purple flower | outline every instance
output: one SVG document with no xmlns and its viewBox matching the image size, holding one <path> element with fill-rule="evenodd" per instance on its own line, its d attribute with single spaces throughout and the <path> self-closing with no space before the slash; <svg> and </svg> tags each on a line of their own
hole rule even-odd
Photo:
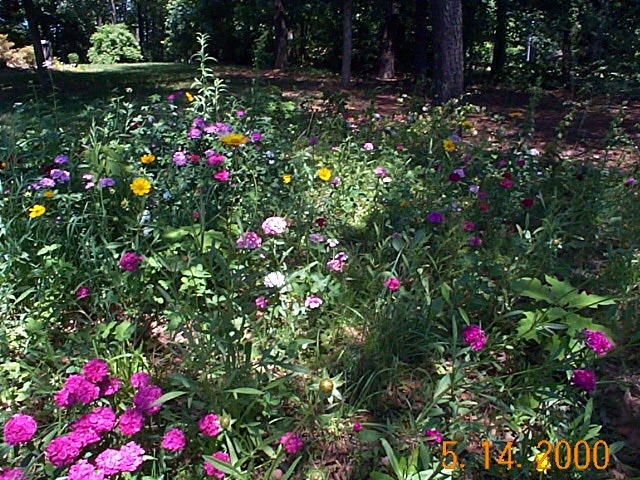
<svg viewBox="0 0 640 480">
<path fill-rule="evenodd" d="M 330 180 L 329 184 L 334 187 L 337 187 L 341 185 L 341 179 L 339 176 L 335 176 Z"/>
<path fill-rule="evenodd" d="M 219 420 L 218 416 L 212 413 L 209 413 L 200 419 L 198 423 L 199 428 L 203 435 L 210 437 L 214 437 L 218 435 L 222 429 Z"/>
<path fill-rule="evenodd" d="M 119 262 L 120 268 L 126 271 L 132 272 L 136 271 L 139 265 L 142 261 L 144 257 L 137 255 L 134 251 L 125 252 Z"/>
<path fill-rule="evenodd" d="M 226 182 L 228 181 L 230 177 L 230 173 L 227 169 L 223 169 L 214 174 L 213 177 L 216 180 L 220 182 Z"/>
<path fill-rule="evenodd" d="M 465 173 L 463 168 L 460 168 L 456 169 L 452 172 L 455 174 L 460 178 L 458 179 L 465 178 Z"/>
<path fill-rule="evenodd" d="M 105 379 L 108 375 L 108 367 L 107 363 L 103 360 L 99 359 L 92 359 L 87 362 L 83 367 L 82 372 L 85 378 L 89 381 L 95 384 L 100 382 Z"/>
<path fill-rule="evenodd" d="M 37 184 L 37 185 L 36 189 L 45 188 L 53 188 L 57 185 L 56 184 L 54 180 L 50 178 L 42 178 Z"/>
<path fill-rule="evenodd" d="M 224 473 L 209 462 L 205 460 L 204 465 L 204 469 L 207 475 L 208 476 L 212 476 L 218 479 L 223 479 L 225 475 Z M 218 451 L 211 455 L 214 458 L 221 461 L 226 463 L 230 463 L 230 457 L 226 452 Z"/>
<path fill-rule="evenodd" d="M 266 309 L 269 303 L 268 299 L 264 296 L 260 296 L 256 298 L 254 302 L 257 308 L 262 309 Z"/>
<path fill-rule="evenodd" d="M 172 428 L 171 430 L 167 431 L 163 437 L 161 445 L 164 449 L 172 451 L 180 451 L 185 447 L 186 443 L 186 437 L 183 431 L 178 428 Z"/>
<path fill-rule="evenodd" d="M 374 174 L 379 177 L 384 177 L 388 175 L 388 172 L 386 168 L 379 166 L 374 169 Z"/>
<path fill-rule="evenodd" d="M 584 391 L 589 392 L 593 392 L 596 387 L 596 380 L 595 373 L 591 370 L 577 369 L 572 372 L 571 384 Z"/>
<path fill-rule="evenodd" d="M 322 299 L 315 295 L 310 295 L 310 296 L 306 298 L 304 303 L 305 307 L 311 309 L 315 309 L 319 308 L 322 304 L 323 303 Z"/>
<path fill-rule="evenodd" d="M 325 238 L 322 234 L 315 233 L 311 233 L 310 235 L 309 233 L 309 241 L 312 243 L 320 243 L 324 242 Z"/>
<path fill-rule="evenodd" d="M 100 389 L 100 396 L 103 397 L 111 396 L 118 392 L 122 385 L 120 380 L 114 377 L 109 377 L 108 377 L 101 381 L 98 385 Z"/>
<path fill-rule="evenodd" d="M 473 232 L 475 229 L 475 224 L 473 221 L 469 220 L 465 220 L 462 224 L 462 229 L 468 232 Z"/>
<path fill-rule="evenodd" d="M 431 444 L 438 444 L 442 443 L 442 435 L 437 430 L 433 429 L 427 429 L 429 430 L 425 430 L 424 434 L 427 438 L 427 442 Z"/>
<path fill-rule="evenodd" d="M 151 385 L 147 385 L 139 388 L 133 398 L 133 403 L 136 408 L 147 415 L 154 415 L 162 408 L 162 404 L 153 405 L 155 401 L 162 396 L 162 391 L 159 386 Z"/>
<path fill-rule="evenodd" d="M 70 174 L 68 171 L 59 169 L 52 169 L 49 174 L 50 177 L 60 184 L 68 182 L 70 179 Z"/>
<path fill-rule="evenodd" d="M 131 385 L 136 389 L 146 386 L 150 384 L 150 377 L 147 373 L 143 372 L 137 372 L 131 375 L 130 381 Z"/>
<path fill-rule="evenodd" d="M 309 137 L 308 141 L 310 146 L 314 146 L 317 145 L 318 139 L 315 137 Z"/>
<path fill-rule="evenodd" d="M 440 212 L 436 211 L 430 211 L 427 216 L 427 220 L 431 223 L 435 224 L 439 224 L 443 222 L 444 218 L 442 214 Z"/>
<path fill-rule="evenodd" d="M 470 346 L 472 351 L 478 351 L 483 348 L 486 342 L 486 336 L 484 331 L 477 325 L 468 325 L 461 329 L 463 341 L 466 345 Z"/>
<path fill-rule="evenodd" d="M 188 137 L 191 139 L 196 139 L 201 137 L 202 136 L 202 132 L 200 129 L 193 127 L 188 130 Z"/>
<path fill-rule="evenodd" d="M 187 157 L 184 151 L 175 151 L 172 157 L 172 160 L 175 165 L 179 167 L 183 167 L 186 166 L 187 162 Z"/>
<path fill-rule="evenodd" d="M 64 467 L 72 464 L 80 454 L 81 445 L 70 435 L 55 437 L 45 448 L 45 456 L 50 463 L 57 467 Z"/>
<path fill-rule="evenodd" d="M 636 179 L 632 177 L 631 177 L 627 179 L 624 184 L 627 186 L 633 186 L 637 184 L 638 183 Z"/>
<path fill-rule="evenodd" d="M 363 149 L 366 151 L 371 151 L 375 148 L 374 147 L 373 143 L 368 142 L 363 145 Z"/>
<path fill-rule="evenodd" d="M 81 449 L 89 445 L 97 443 L 101 441 L 101 435 L 93 429 L 89 428 L 79 428 L 73 430 L 69 435 L 70 438 L 78 444 L 80 449 Z"/>
<path fill-rule="evenodd" d="M 335 272 L 342 272 L 345 266 L 348 259 L 348 255 L 344 252 L 340 252 L 335 255 L 332 259 L 327 262 L 326 267 Z"/>
<path fill-rule="evenodd" d="M 605 355 L 608 351 L 612 349 L 612 345 L 604 333 L 597 331 L 587 329 L 583 329 L 583 333 L 585 337 L 585 341 L 586 345 L 598 355 L 601 356 Z"/>
<path fill-rule="evenodd" d="M 54 159 L 54 163 L 60 165 L 61 165 L 65 164 L 69 162 L 69 158 L 67 155 L 63 154 L 58 154 Z"/>
<path fill-rule="evenodd" d="M 255 232 L 250 231 L 242 234 L 240 236 L 237 240 L 236 243 L 237 248 L 242 249 L 251 249 L 251 250 L 260 248 L 262 244 L 262 240 L 260 236 Z"/>
<path fill-rule="evenodd" d="M 296 433 L 292 432 L 287 432 L 280 438 L 279 442 L 284 448 L 287 453 L 291 454 L 295 454 L 303 448 L 304 444 L 302 440 Z"/>
<path fill-rule="evenodd" d="M 112 178 L 109 177 L 105 177 L 100 179 L 99 183 L 102 188 L 113 187 L 115 186 L 115 180 Z"/>
<path fill-rule="evenodd" d="M 134 408 L 129 408 L 122 414 L 120 416 L 118 420 L 118 429 L 123 435 L 128 436 L 132 436 L 139 432 L 143 427 L 145 418 L 142 412 Z"/>
<path fill-rule="evenodd" d="M 121 451 L 109 448 L 106 449 L 97 456 L 95 460 L 96 466 L 108 476 L 115 475 L 121 472 L 120 467 L 122 460 Z"/>
<path fill-rule="evenodd" d="M 478 194 L 480 190 L 480 187 L 477 185 L 471 185 L 469 188 L 469 192 L 473 194 Z"/>
<path fill-rule="evenodd" d="M 71 407 L 77 403 L 88 404 L 97 399 L 100 393 L 99 387 L 90 382 L 81 375 L 72 375 L 66 380 L 62 389 L 54 395 L 54 400 L 57 406 L 65 408 Z"/>
<path fill-rule="evenodd" d="M 470 247 L 480 247 L 482 244 L 482 239 L 478 236 L 472 236 L 469 240 L 468 242 Z"/>
<path fill-rule="evenodd" d="M 262 136 L 261 132 L 258 131 L 250 133 L 250 137 L 251 141 L 256 142 L 258 142 L 262 140 Z"/>
<path fill-rule="evenodd" d="M 16 414 L 9 419 L 4 427 L 4 441 L 9 445 L 17 445 L 21 443 L 25 443 L 31 440 L 37 431 L 37 423 L 32 416 L 21 414 Z"/>
<path fill-rule="evenodd" d="M 192 122 L 191 127 L 203 129 L 206 125 L 206 123 L 202 117 L 195 117 Z"/>
<path fill-rule="evenodd" d="M 390 277 L 392 278 L 387 278 L 384 282 L 384 286 L 388 289 L 392 291 L 397 291 L 399 288 L 401 283 L 399 279 L 395 277 Z"/>
</svg>

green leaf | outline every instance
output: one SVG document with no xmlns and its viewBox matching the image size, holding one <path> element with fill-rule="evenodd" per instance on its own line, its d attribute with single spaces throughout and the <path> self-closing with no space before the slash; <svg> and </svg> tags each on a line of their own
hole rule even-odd
<svg viewBox="0 0 640 480">
<path fill-rule="evenodd" d="M 181 396 L 187 394 L 187 392 L 181 391 L 173 391 L 164 394 L 153 402 L 151 405 L 151 407 L 164 404 L 165 403 L 173 399 Z"/>
<path fill-rule="evenodd" d="M 238 394 L 251 395 L 264 395 L 264 392 L 260 390 L 254 388 L 248 387 L 241 387 L 233 389 L 229 390 L 226 390 L 227 393 L 233 393 L 236 398 L 237 393 Z"/>
</svg>

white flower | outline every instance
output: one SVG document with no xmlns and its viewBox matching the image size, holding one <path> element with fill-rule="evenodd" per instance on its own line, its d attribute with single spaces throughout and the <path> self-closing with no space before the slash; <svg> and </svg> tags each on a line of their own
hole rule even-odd
<svg viewBox="0 0 640 480">
<path fill-rule="evenodd" d="M 528 153 L 529 155 L 534 156 L 538 156 L 540 155 L 540 151 L 538 149 L 534 148 L 533 148 L 528 151 Z"/>
<path fill-rule="evenodd" d="M 282 288 L 285 284 L 285 275 L 281 272 L 270 272 L 264 279 L 264 283 L 265 287 L 270 288 Z"/>
</svg>

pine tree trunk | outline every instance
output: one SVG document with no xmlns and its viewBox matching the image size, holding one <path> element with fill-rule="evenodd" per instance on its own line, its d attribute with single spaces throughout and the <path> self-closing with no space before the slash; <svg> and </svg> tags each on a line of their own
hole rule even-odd
<svg viewBox="0 0 640 480">
<path fill-rule="evenodd" d="M 284 69 L 287 65 L 287 30 L 284 12 L 283 0 L 274 0 L 274 6 L 275 10 L 274 15 L 274 20 L 276 40 L 276 50 L 274 68 L 277 69 Z"/>
<path fill-rule="evenodd" d="M 506 51 L 507 41 L 506 37 L 507 29 L 507 0 L 496 0 L 496 25 L 493 49 L 491 72 L 494 82 L 498 82 L 503 77 L 506 58 Z"/>
<path fill-rule="evenodd" d="M 343 88 L 349 88 L 351 72 L 352 48 L 352 12 L 353 0 L 344 0 L 343 5 L 343 42 L 342 57 L 341 80 L 341 84 Z"/>
<path fill-rule="evenodd" d="M 37 73 L 42 87 L 47 91 L 51 91 L 53 87 L 51 83 L 50 78 L 45 68 L 44 63 L 45 60 L 41 42 L 41 38 L 37 19 L 38 17 L 36 8 L 32 0 L 23 0 L 22 2 L 27 20 L 29 35 L 33 45 L 36 62 Z"/>
<path fill-rule="evenodd" d="M 414 66 L 415 72 L 418 77 L 422 77 L 426 74 L 427 66 L 427 7 L 427 0 L 415 0 L 415 15 L 414 19 L 415 25 L 415 51 Z"/>
<path fill-rule="evenodd" d="M 436 103 L 441 104 L 461 95 L 464 89 L 464 80 L 463 76 L 464 66 L 462 32 L 462 9 L 461 0 L 432 0 L 433 41 L 434 49 L 434 69 L 435 99 Z"/>
<path fill-rule="evenodd" d="M 395 48 L 399 19 L 399 6 L 392 0 L 389 5 L 389 11 L 386 16 L 381 45 L 381 53 L 380 57 L 378 77 L 382 79 L 393 79 L 395 76 Z"/>
</svg>

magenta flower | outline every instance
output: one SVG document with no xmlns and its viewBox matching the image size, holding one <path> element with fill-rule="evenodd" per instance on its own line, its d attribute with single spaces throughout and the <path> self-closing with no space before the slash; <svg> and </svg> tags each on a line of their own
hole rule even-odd
<svg viewBox="0 0 640 480">
<path fill-rule="evenodd" d="M 133 398 L 133 403 L 136 408 L 146 415 L 154 415 L 162 408 L 162 404 L 158 404 L 154 405 L 154 402 L 162 396 L 162 390 L 157 385 L 148 385 L 144 386 L 141 386 L 135 394 Z"/>
<path fill-rule="evenodd" d="M 475 230 L 475 226 L 476 227 L 474 222 L 470 220 L 464 220 L 462 224 L 462 229 L 468 232 L 472 232 Z"/>
<path fill-rule="evenodd" d="M 82 459 L 75 463 L 69 468 L 67 480 L 104 480 L 105 476 L 102 471 L 98 470 L 86 460 Z"/>
<path fill-rule="evenodd" d="M 223 479 L 225 474 L 209 462 L 205 460 L 204 465 L 204 469 L 207 476 L 212 476 L 218 479 Z M 216 459 L 222 462 L 230 463 L 230 457 L 226 452 L 219 451 L 212 454 L 211 456 Z"/>
<path fill-rule="evenodd" d="M 500 181 L 500 186 L 504 188 L 509 189 L 513 187 L 513 182 L 512 180 L 508 178 L 505 178 Z"/>
<path fill-rule="evenodd" d="M 120 466 L 122 459 L 121 451 L 110 448 L 106 449 L 97 456 L 95 460 L 96 466 L 108 476 L 115 475 L 121 473 Z"/>
<path fill-rule="evenodd" d="M 434 224 L 439 224 L 443 222 L 444 218 L 442 214 L 440 212 L 436 211 L 430 211 L 427 216 L 427 221 Z"/>
<path fill-rule="evenodd" d="M 204 435 L 210 437 L 215 437 L 220 433 L 222 429 L 219 420 L 218 416 L 212 413 L 209 413 L 200 419 L 198 423 L 199 428 Z"/>
<path fill-rule="evenodd" d="M 225 162 L 225 156 L 217 153 L 212 150 L 208 150 L 204 152 L 206 157 L 207 163 L 210 166 L 218 166 Z"/>
<path fill-rule="evenodd" d="M 483 348 L 486 342 L 486 336 L 484 331 L 477 325 L 470 325 L 463 327 L 461 331 L 463 340 L 466 345 L 470 346 L 472 351 L 478 351 Z"/>
<path fill-rule="evenodd" d="M 245 116 L 246 112 L 243 110 L 237 110 L 236 112 L 236 116 L 239 118 L 241 118 Z"/>
<path fill-rule="evenodd" d="M 469 242 L 468 242 L 471 247 L 480 247 L 482 244 L 482 240 L 480 237 L 476 236 L 472 236 L 469 240 Z"/>
<path fill-rule="evenodd" d="M 56 467 L 62 467 L 70 465 L 76 460 L 80 453 L 81 446 L 76 439 L 69 435 L 54 438 L 45 448 L 45 458 Z"/>
<path fill-rule="evenodd" d="M 107 378 L 108 374 L 108 367 L 107 363 L 103 360 L 99 359 L 92 359 L 87 362 L 83 367 L 82 372 L 84 377 L 90 382 L 95 384 L 100 382 Z"/>
<path fill-rule="evenodd" d="M 354 432 L 358 432 L 362 430 L 362 426 L 359 422 L 355 422 L 357 423 L 354 423 L 352 428 Z"/>
<path fill-rule="evenodd" d="M 213 177 L 216 180 L 220 182 L 226 182 L 228 181 L 230 177 L 230 173 L 227 169 L 223 169 L 214 174 Z"/>
<path fill-rule="evenodd" d="M 442 443 L 442 437 L 441 433 L 434 429 L 427 429 L 429 430 L 425 430 L 424 434 L 427 438 L 427 442 L 431 444 L 438 444 Z"/>
<path fill-rule="evenodd" d="M 90 382 L 81 375 L 72 375 L 66 380 L 62 389 L 54 395 L 54 400 L 57 406 L 67 408 L 79 403 L 88 404 L 95 400 L 99 397 L 100 393 L 99 387 Z"/>
<path fill-rule="evenodd" d="M 275 236 L 283 234 L 287 228 L 287 222 L 284 218 L 277 216 L 273 216 L 264 220 L 261 226 L 262 229 L 265 234 L 271 236 Z"/>
<path fill-rule="evenodd" d="M 67 155 L 63 154 L 58 154 L 54 159 L 54 163 L 60 165 L 61 165 L 65 164 L 69 162 L 69 158 Z"/>
<path fill-rule="evenodd" d="M 175 165 L 179 167 L 183 167 L 186 166 L 187 162 L 187 158 L 185 152 L 181 151 L 175 151 L 172 157 L 172 160 Z"/>
<path fill-rule="evenodd" d="M 132 436 L 141 431 L 143 427 L 145 418 L 142 412 L 138 410 L 133 408 L 129 408 L 122 414 L 120 416 L 118 420 L 118 429 L 123 435 L 128 436 Z"/>
<path fill-rule="evenodd" d="M 262 133 L 258 131 L 250 133 L 250 137 L 251 141 L 256 142 L 258 142 L 262 140 Z"/>
<path fill-rule="evenodd" d="M 287 432 L 280 438 L 279 442 L 284 448 L 286 452 L 290 454 L 294 454 L 298 452 L 303 448 L 304 444 L 302 440 L 296 433 L 292 432 Z"/>
<path fill-rule="evenodd" d="M 73 430 L 91 429 L 98 433 L 102 433 L 110 431 L 114 428 L 116 421 L 116 413 L 109 407 L 97 407 L 89 413 L 83 415 L 71 424 Z"/>
<path fill-rule="evenodd" d="M 150 377 L 147 373 L 143 372 L 137 372 L 131 375 L 130 381 L 131 385 L 136 389 L 146 386 L 150 384 Z"/>
<path fill-rule="evenodd" d="M 16 445 L 30 441 L 37 431 L 37 424 L 34 418 L 28 415 L 22 414 L 16 414 L 7 421 L 4 427 L 4 441 L 9 445 Z"/>
<path fill-rule="evenodd" d="M 80 300 L 86 298 L 90 295 L 90 291 L 89 287 L 82 285 L 77 289 L 76 294 L 76 296 L 78 300 Z"/>
<path fill-rule="evenodd" d="M 310 295 L 310 296 L 306 298 L 304 303 L 305 307 L 311 309 L 315 309 L 319 308 L 322 304 L 323 303 L 322 299 L 315 295 Z"/>
<path fill-rule="evenodd" d="M 196 139 L 201 137 L 202 135 L 202 131 L 199 129 L 195 127 L 193 127 L 188 130 L 188 137 L 191 139 Z"/>
<path fill-rule="evenodd" d="M 587 392 L 593 392 L 596 387 L 596 378 L 595 373 L 591 370 L 577 369 L 572 372 L 571 384 L 578 388 Z"/>
<path fill-rule="evenodd" d="M 587 329 L 583 329 L 583 333 L 585 337 L 585 341 L 586 345 L 598 355 L 601 356 L 605 355 L 608 351 L 612 349 L 612 345 L 604 333 L 597 331 Z"/>
<path fill-rule="evenodd" d="M 3 468 L 0 472 L 0 480 L 26 480 L 23 471 L 19 468 L 10 469 L 8 468 Z"/>
<path fill-rule="evenodd" d="M 58 183 L 61 184 L 68 182 L 70 179 L 70 172 L 63 170 L 54 168 L 50 171 L 49 176 Z"/>
<path fill-rule="evenodd" d="M 117 378 L 108 376 L 108 377 L 101 381 L 98 385 L 100 391 L 99 396 L 104 397 L 111 396 L 118 392 L 122 385 L 121 381 Z"/>
<path fill-rule="evenodd" d="M 262 244 L 262 240 L 260 236 L 255 232 L 250 231 L 242 234 L 240 236 L 237 240 L 236 243 L 237 248 L 242 249 L 251 249 L 251 250 L 260 248 Z"/>
<path fill-rule="evenodd" d="M 390 277 L 392 278 L 387 278 L 384 282 L 384 286 L 388 289 L 392 291 L 396 291 L 400 288 L 401 283 L 399 279 L 395 277 Z"/>
<path fill-rule="evenodd" d="M 93 429 L 89 428 L 80 428 L 78 429 L 74 429 L 69 435 L 72 441 L 76 442 L 80 450 L 85 447 L 89 445 L 97 443 L 101 441 L 101 435 Z"/>
<path fill-rule="evenodd" d="M 348 259 L 348 255 L 344 252 L 340 252 L 327 262 L 326 267 L 335 272 L 342 272 L 345 266 Z"/>
<path fill-rule="evenodd" d="M 139 255 L 132 251 L 129 251 L 124 253 L 119 262 L 120 268 L 126 271 L 135 272 L 142 261 L 144 257 Z"/>
<path fill-rule="evenodd" d="M 269 303 L 268 299 L 264 296 L 260 296 L 256 298 L 254 302 L 257 308 L 262 309 L 266 309 Z"/>
<path fill-rule="evenodd" d="M 186 437 L 183 431 L 178 428 L 173 428 L 164 434 L 161 445 L 165 449 L 171 451 L 179 451 L 183 449 L 186 444 Z"/>
</svg>

